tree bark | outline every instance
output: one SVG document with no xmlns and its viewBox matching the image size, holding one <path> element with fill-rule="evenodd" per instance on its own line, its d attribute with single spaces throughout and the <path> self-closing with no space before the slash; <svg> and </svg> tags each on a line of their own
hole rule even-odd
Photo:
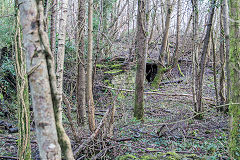
<svg viewBox="0 0 240 160">
<path fill-rule="evenodd" d="M 56 56 L 56 25 L 57 11 L 56 12 L 57 6 L 57 0 L 52 0 L 51 13 L 51 21 L 50 36 L 50 40 L 51 50 L 54 56 Z"/>
<path fill-rule="evenodd" d="M 192 44 L 193 42 L 192 51 L 192 86 L 193 102 L 195 112 L 197 109 L 197 102 L 196 93 L 197 95 L 196 86 L 197 77 L 198 59 L 198 42 L 199 38 L 198 31 L 198 23 L 199 19 L 198 14 L 198 0 L 192 0 L 193 20 L 193 27 Z"/>
<path fill-rule="evenodd" d="M 95 109 L 92 90 L 93 89 L 92 85 L 92 67 L 93 67 L 92 63 L 92 59 L 93 55 L 92 56 L 93 48 L 92 46 L 93 40 L 92 41 L 93 35 L 92 36 L 93 29 L 93 18 L 92 20 L 93 14 L 93 0 L 89 0 L 88 3 L 88 50 L 87 67 L 87 99 L 88 111 L 88 115 L 89 127 L 91 132 L 94 132 L 95 128 Z"/>
<path fill-rule="evenodd" d="M 18 130 L 19 134 L 18 149 L 18 156 L 20 160 L 30 160 L 31 158 L 30 135 L 30 112 L 29 107 L 30 109 L 29 101 L 28 80 L 26 69 L 26 64 L 25 60 L 26 56 L 24 51 L 23 53 L 22 44 L 22 42 L 19 18 L 19 11 L 17 7 L 16 8 L 18 2 L 16 0 L 15 4 L 16 14 L 16 23 L 15 44 L 15 54 L 16 65 L 15 69 L 16 71 L 17 91 L 18 116 Z"/>
<path fill-rule="evenodd" d="M 42 31 L 44 27 L 43 20 L 43 6 L 42 1 L 38 1 L 38 5 L 35 0 L 23 1 L 25 0 L 19 0 L 20 22 L 22 27 L 23 37 L 23 42 L 26 53 L 27 72 L 28 72 L 31 95 L 34 114 L 34 118 L 36 126 L 36 133 L 40 155 L 41 159 L 61 159 L 61 150 L 59 145 L 53 108 L 53 93 L 51 90 L 51 84 L 49 81 L 50 77 L 47 59 L 51 60 L 52 57 L 51 52 L 47 52 L 48 49 L 46 45 L 49 47 L 47 33 Z"/>
<path fill-rule="evenodd" d="M 62 103 L 63 85 L 63 81 L 64 61 L 65 49 L 66 29 L 67 18 L 68 8 L 68 0 L 62 0 L 60 4 L 59 18 L 58 43 L 58 47 L 57 58 L 56 63 L 57 61 L 56 74 L 56 86 L 57 91 L 56 91 L 58 95 L 57 100 L 54 101 L 54 109 L 56 124 L 58 136 L 59 143 L 61 147 L 63 154 L 67 160 L 71 160 L 74 159 L 73 156 L 70 140 L 64 129 L 63 125 L 62 124 Z"/>
<path fill-rule="evenodd" d="M 223 6 L 221 6 L 220 16 L 219 20 L 220 26 L 220 50 L 219 48 L 220 56 L 220 62 L 221 66 L 220 68 L 221 74 L 220 72 L 219 87 L 219 93 L 220 101 L 220 105 L 222 105 L 226 103 L 225 88 L 225 64 L 226 60 L 225 55 L 225 51 L 224 42 L 225 42 L 224 38 L 224 34 L 223 19 L 223 13 L 222 15 L 223 10 Z M 224 111 L 227 107 L 221 107 L 220 110 Z"/>
<path fill-rule="evenodd" d="M 213 30 L 211 33 L 212 50 L 213 58 L 213 67 L 214 81 L 215 96 L 216 98 L 216 106 L 220 105 L 219 104 L 218 91 L 217 78 L 216 63 L 216 47 L 214 39 Z"/>
<path fill-rule="evenodd" d="M 148 33 L 148 7 L 148 1 L 146 0 L 138 0 L 138 7 L 137 24 L 136 49 L 135 49 L 137 56 L 137 67 L 136 78 L 135 97 L 134 116 L 137 119 L 143 119 L 144 113 L 144 83 L 145 77 L 146 63 L 146 59 L 148 47 L 148 41 L 147 37 Z"/>
<path fill-rule="evenodd" d="M 230 13 L 230 20 L 231 18 L 230 25 L 230 57 L 231 79 L 232 86 L 231 91 L 231 101 L 229 110 L 230 110 L 231 121 L 230 142 L 229 146 L 230 150 L 230 155 L 232 160 L 235 159 L 239 159 L 240 151 L 240 147 L 239 149 L 240 143 L 240 124 L 239 126 L 240 118 L 240 104 L 239 106 L 240 100 L 240 64 L 239 66 L 240 60 L 240 21 L 239 23 L 240 17 L 240 10 L 239 12 L 240 5 L 240 0 L 230 0 L 229 3 Z M 229 17 L 224 17 L 228 19 Z"/>
<path fill-rule="evenodd" d="M 231 85 L 230 78 L 230 74 L 229 57 L 230 47 L 229 30 L 229 21 L 228 17 L 229 17 L 228 13 L 229 11 L 228 7 L 227 0 L 223 0 L 223 18 L 224 26 L 225 42 L 225 46 L 226 52 L 225 50 L 226 62 L 226 77 L 227 81 L 226 90 L 226 103 L 229 103 L 230 101 L 230 89 Z"/>
<path fill-rule="evenodd" d="M 176 38 L 176 45 L 174 53 L 172 59 L 172 67 L 175 67 L 177 65 L 179 54 L 179 45 L 180 29 L 180 25 L 181 21 L 180 23 L 181 17 L 181 0 L 178 0 L 177 11 L 177 25 L 176 29 L 177 27 L 176 31 L 177 29 Z"/>
<path fill-rule="evenodd" d="M 202 119 L 203 117 L 202 113 L 203 111 L 202 96 L 202 92 L 204 76 L 205 67 L 206 63 L 206 59 L 209 48 L 210 35 L 212 27 L 213 18 L 214 14 L 216 0 L 212 0 L 210 8 L 209 18 L 208 21 L 206 34 L 204 39 L 204 43 L 202 51 L 201 55 L 202 54 L 199 65 L 200 68 L 198 69 L 197 80 L 197 88 L 196 86 L 197 92 L 197 106 L 195 109 L 196 114 L 195 118 L 198 119 Z"/>
<path fill-rule="evenodd" d="M 84 44 L 85 23 L 85 0 L 79 0 L 78 3 L 79 14 L 78 15 L 78 24 L 77 42 L 76 47 L 77 45 L 78 64 L 78 68 L 77 85 L 77 121 L 79 126 L 84 126 L 84 125 L 86 121 L 86 96 L 85 98 L 86 92 L 86 81 L 85 79 L 86 75 L 85 70 L 85 66 L 84 49 L 85 51 Z"/>
<path fill-rule="evenodd" d="M 167 12 L 165 24 L 165 29 L 163 35 L 163 37 L 160 50 L 158 61 L 159 61 L 158 68 L 157 66 L 158 70 L 157 73 L 152 83 L 152 85 L 154 88 L 158 88 L 159 84 L 161 83 L 162 77 L 165 72 L 170 70 L 171 67 L 169 61 L 170 63 L 170 57 L 168 52 L 167 54 L 167 49 L 168 35 L 169 31 L 170 23 L 172 12 L 173 5 L 175 4 L 175 0 L 173 0 L 172 4 L 170 1 L 172 0 L 167 0 Z"/>
<path fill-rule="evenodd" d="M 175 3 L 175 1 L 171 4 L 170 0 L 167 0 L 167 14 L 165 23 L 165 27 L 163 28 L 165 28 L 163 37 L 160 50 L 159 57 L 159 61 L 163 67 L 164 65 L 165 67 L 166 59 L 165 61 L 166 57 L 166 50 L 168 38 L 169 29 L 171 17 L 173 4 Z"/>
</svg>

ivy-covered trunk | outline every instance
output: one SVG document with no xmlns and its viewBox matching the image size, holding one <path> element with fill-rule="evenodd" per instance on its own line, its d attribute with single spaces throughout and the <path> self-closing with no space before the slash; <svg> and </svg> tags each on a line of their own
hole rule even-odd
<svg viewBox="0 0 240 160">
<path fill-rule="evenodd" d="M 239 12 L 240 4 L 240 0 L 229 0 L 230 8 L 230 58 L 231 80 L 232 85 L 231 92 L 230 114 L 231 118 L 230 145 L 230 147 L 229 145 L 230 151 L 231 159 L 239 159 L 240 157 L 240 104 L 239 106 L 240 100 L 240 48 L 240 21 L 239 23 L 240 17 L 240 10 Z"/>
<path fill-rule="evenodd" d="M 17 87 L 18 117 L 19 139 L 18 144 L 18 156 L 20 160 L 30 160 L 31 158 L 30 134 L 30 120 L 29 101 L 28 82 L 28 78 L 26 70 L 25 55 L 25 53 L 22 48 L 22 44 L 21 33 L 19 23 L 19 12 L 17 7 L 16 10 L 16 23 L 15 44 L 15 53 L 16 67 L 15 69 L 16 71 Z M 15 5 L 17 6 L 17 1 Z"/>
<path fill-rule="evenodd" d="M 53 94 L 52 89 L 54 86 L 50 85 L 50 80 L 54 78 L 52 70 L 51 74 L 49 68 L 54 68 L 54 65 L 50 66 L 48 62 L 53 62 L 53 55 L 51 55 L 51 52 L 47 34 L 44 30 L 43 13 L 43 8 L 42 1 L 28 0 L 30 1 L 19 0 L 18 3 L 20 14 L 20 23 L 22 28 L 23 38 L 23 42 L 24 48 L 26 52 L 26 62 L 30 88 L 31 94 L 32 103 L 34 114 L 34 119 L 35 123 L 37 140 L 41 159 L 61 159 L 61 150 L 59 145 L 53 108 Z M 56 82 L 55 85 L 56 88 Z"/>
</svg>

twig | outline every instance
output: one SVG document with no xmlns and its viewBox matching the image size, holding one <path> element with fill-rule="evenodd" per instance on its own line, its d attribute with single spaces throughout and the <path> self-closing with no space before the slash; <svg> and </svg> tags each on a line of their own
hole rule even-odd
<svg viewBox="0 0 240 160">
<path fill-rule="evenodd" d="M 0 18 L 3 18 L 15 16 L 14 14 L 9 14 L 11 15 L 4 15 L 0 16 Z"/>
<path fill-rule="evenodd" d="M 135 138 L 129 137 L 131 138 L 127 138 L 117 139 L 109 138 L 110 140 L 118 142 L 130 141 L 134 139 Z"/>
<path fill-rule="evenodd" d="M 14 159 L 18 160 L 20 158 L 15 157 L 5 156 L 0 156 L 0 159 L 6 159 L 7 160 Z"/>
<path fill-rule="evenodd" d="M 112 106 L 110 106 L 107 110 L 99 125 L 91 136 L 78 147 L 74 152 L 75 159 L 78 155 L 79 155 L 80 151 L 86 148 L 87 144 L 89 143 L 96 138 L 99 132 L 102 128 L 106 122 L 109 112 L 110 113 Z"/>
<path fill-rule="evenodd" d="M 63 97 L 63 101 L 67 107 L 66 111 L 66 115 L 70 124 L 71 129 L 73 134 L 76 141 L 79 141 L 79 137 L 77 135 L 76 129 L 75 129 L 73 121 L 71 115 L 71 105 L 66 96 L 65 95 L 64 93 L 62 96 Z"/>
</svg>

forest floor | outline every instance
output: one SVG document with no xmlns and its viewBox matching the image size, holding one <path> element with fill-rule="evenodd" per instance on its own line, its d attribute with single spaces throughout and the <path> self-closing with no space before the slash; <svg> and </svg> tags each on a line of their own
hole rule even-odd
<svg viewBox="0 0 240 160">
<path fill-rule="evenodd" d="M 228 117 L 229 116 L 219 111 L 214 102 L 215 96 L 213 77 L 213 73 L 211 67 L 206 68 L 203 91 L 204 109 L 204 120 L 195 120 L 192 100 L 191 75 L 191 63 L 182 61 L 180 64 L 181 73 L 178 67 L 177 67 L 164 76 L 162 85 L 157 88 L 152 88 L 150 83 L 145 82 L 145 106 L 144 121 L 138 121 L 133 117 L 134 97 L 134 83 L 135 79 L 134 70 L 123 71 L 118 69 L 118 64 L 112 64 L 112 68 L 106 71 L 104 68 L 107 64 L 101 64 L 97 66 L 96 79 L 94 90 L 94 96 L 96 108 L 96 117 L 98 124 L 109 106 L 114 105 L 116 108 L 113 137 L 103 140 L 96 140 L 94 144 L 89 144 L 88 149 L 83 152 L 82 159 L 117 159 L 121 160 L 128 159 L 186 159 L 199 159 L 226 160 L 230 159 L 228 155 L 228 136 L 229 132 Z M 8 133 L 9 125 L 17 126 L 17 115 L 13 115 L 9 117 L 0 119 L 0 159 L 17 159 L 17 145 L 18 133 Z M 81 142 L 75 142 L 69 123 L 68 118 L 64 115 L 63 119 L 65 127 L 72 140 L 73 148 L 74 149 L 87 139 L 90 134 L 86 128 L 79 134 L 81 138 Z M 39 159 L 36 140 L 34 132 L 31 132 L 31 143 L 33 159 Z M 76 110 L 73 104 L 72 113 L 73 123 L 76 124 Z M 92 148 L 99 148 L 100 144 L 102 146 L 98 151 Z M 96 158 L 97 155 L 102 158 Z M 170 82 L 178 82 L 176 83 L 168 83 Z"/>
<path fill-rule="evenodd" d="M 207 159 L 228 159 L 228 134 L 229 130 L 228 123 L 228 116 L 225 114 L 219 111 L 219 107 L 216 107 L 214 100 L 215 98 L 213 76 L 212 68 L 207 68 L 205 77 L 203 90 L 204 110 L 204 120 L 198 120 L 194 119 L 194 115 L 192 99 L 191 76 L 191 64 L 184 63 L 180 65 L 182 74 L 176 67 L 172 72 L 167 74 L 164 79 L 162 85 L 158 89 L 152 88 L 150 84 L 146 82 L 145 87 L 145 106 L 144 121 L 138 121 L 133 117 L 134 95 L 132 91 L 134 88 L 134 78 L 131 78 L 131 71 L 120 75 L 114 76 L 108 89 L 116 92 L 117 99 L 116 108 L 116 114 L 114 126 L 114 135 L 111 142 L 110 148 L 112 156 L 121 159 Z M 104 98 L 104 93 L 101 93 L 102 104 L 96 105 L 99 106 L 106 104 L 106 97 Z M 96 112 L 103 110 L 102 106 L 97 108 Z M 109 158 L 106 153 L 106 159 L 110 159 Z M 176 83 L 168 83 L 170 82 L 178 82 Z"/>
</svg>

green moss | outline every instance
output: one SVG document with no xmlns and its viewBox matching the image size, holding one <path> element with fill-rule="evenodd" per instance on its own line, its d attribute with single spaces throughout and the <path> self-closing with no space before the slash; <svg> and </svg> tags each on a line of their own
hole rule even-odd
<svg viewBox="0 0 240 160">
<path fill-rule="evenodd" d="M 141 156 L 140 159 L 143 160 L 159 160 L 157 156 L 149 155 L 143 155 L 145 156 Z"/>
<path fill-rule="evenodd" d="M 166 155 L 169 156 L 168 159 L 171 160 L 169 159 L 174 160 L 180 160 L 182 157 L 178 154 L 175 152 L 167 152 Z"/>
<path fill-rule="evenodd" d="M 138 94 L 135 94 L 135 98 L 134 113 L 134 117 L 139 120 L 143 120 L 144 112 L 144 102 L 140 100 L 140 98 Z M 136 85 L 136 89 L 135 89 L 136 91 L 140 89 L 137 88 L 141 87 L 137 84 Z"/>
<path fill-rule="evenodd" d="M 118 69 L 122 67 L 122 65 L 120 64 L 113 64 L 115 65 L 110 65 L 109 68 L 114 69 Z"/>
<path fill-rule="evenodd" d="M 96 64 L 96 67 L 99 68 L 107 68 L 107 66 L 103 64 Z"/>
<path fill-rule="evenodd" d="M 159 65 L 158 68 L 157 74 L 156 75 L 152 83 L 152 87 L 157 88 L 158 88 L 162 80 L 162 78 L 165 71 L 166 73 L 167 68 L 163 67 Z"/>
<path fill-rule="evenodd" d="M 230 154 L 235 158 L 240 158 L 240 106 L 238 105 L 230 105 L 230 109 L 232 120 L 231 132 L 229 133 L 231 133 L 229 148 L 230 146 Z"/>
<path fill-rule="evenodd" d="M 117 158 L 119 160 L 127 160 L 138 159 L 136 156 L 129 154 L 125 155 L 124 155 Z"/>
<path fill-rule="evenodd" d="M 118 74 L 123 72 L 123 70 L 119 70 L 116 69 L 112 70 L 104 72 L 106 74 Z"/>
</svg>

